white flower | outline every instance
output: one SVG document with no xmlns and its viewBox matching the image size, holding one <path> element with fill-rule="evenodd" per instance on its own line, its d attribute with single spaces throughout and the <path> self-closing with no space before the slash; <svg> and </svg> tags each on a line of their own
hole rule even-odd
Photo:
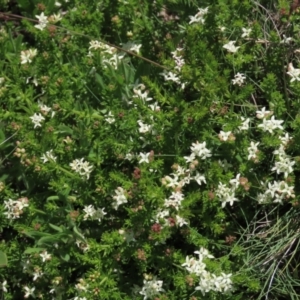
<svg viewBox="0 0 300 300">
<path fill-rule="evenodd" d="M 34 26 L 35 27 L 41 30 L 45 29 L 48 23 L 48 19 L 47 16 L 44 15 L 44 13 L 43 11 L 40 15 L 36 15 L 36 17 L 39 21 L 39 24 Z"/>
<path fill-rule="evenodd" d="M 51 111 L 51 107 L 47 107 L 49 106 L 43 104 L 39 102 L 38 105 L 40 109 L 41 112 L 45 114 L 49 114 L 47 113 Z"/>
<path fill-rule="evenodd" d="M 84 206 L 86 207 L 82 210 L 85 212 L 84 219 L 85 220 L 90 217 L 93 218 L 93 217 L 96 212 L 96 211 L 93 205 L 88 205 L 90 206 Z"/>
<path fill-rule="evenodd" d="M 273 111 L 266 111 L 266 108 L 264 107 L 260 110 L 262 111 L 256 111 L 256 116 L 258 119 L 262 119 L 266 117 L 271 116 L 273 113 Z"/>
<path fill-rule="evenodd" d="M 153 104 L 149 105 L 149 106 L 152 110 L 157 112 L 160 111 L 160 105 L 159 107 L 157 102 L 156 102 Z"/>
<path fill-rule="evenodd" d="M 251 33 L 252 29 L 248 28 L 250 29 L 242 28 L 243 33 L 241 37 L 243 38 L 248 37 L 249 37 L 250 33 Z"/>
<path fill-rule="evenodd" d="M 35 113 L 34 115 L 30 117 L 30 118 L 34 124 L 34 128 L 39 127 L 41 127 L 41 122 L 46 119 L 39 113 L 40 114 Z"/>
<path fill-rule="evenodd" d="M 196 182 L 197 182 L 200 186 L 203 181 L 206 185 L 206 181 L 205 176 L 197 172 L 195 176 L 193 177 Z"/>
<path fill-rule="evenodd" d="M 287 146 L 287 145 L 292 139 L 287 132 L 286 134 L 285 132 L 285 136 L 279 137 L 279 139 L 280 139 L 283 146 Z"/>
<path fill-rule="evenodd" d="M 56 162 L 56 158 L 53 154 L 53 150 L 49 150 L 51 151 L 48 151 L 44 154 L 42 155 L 41 159 L 43 162 L 44 163 L 49 162 L 47 161 L 52 161 Z"/>
<path fill-rule="evenodd" d="M 62 17 L 60 13 L 56 14 L 54 12 L 54 14 L 50 16 L 48 20 L 52 23 L 54 24 L 62 20 Z"/>
<path fill-rule="evenodd" d="M 148 153 L 141 153 L 139 154 L 140 158 L 139 164 L 144 163 L 142 162 L 149 163 L 149 158 L 150 152 Z"/>
<path fill-rule="evenodd" d="M 1 287 L 3 291 L 3 292 L 7 293 L 8 292 L 7 289 L 7 282 L 8 281 L 4 280 L 1 285 Z"/>
<path fill-rule="evenodd" d="M 26 83 L 27 85 L 30 81 L 31 80 L 34 85 L 37 86 L 38 86 L 38 82 L 36 78 L 37 77 L 27 77 L 26 79 Z"/>
<path fill-rule="evenodd" d="M 287 74 L 292 77 L 290 82 L 294 82 L 295 80 L 300 81 L 300 69 L 294 68 L 292 63 L 289 63 L 288 67 L 288 71 Z"/>
<path fill-rule="evenodd" d="M 30 289 L 29 287 L 25 286 L 24 285 L 24 289 L 26 293 L 25 293 L 24 297 L 27 298 L 30 296 L 34 296 L 34 293 L 35 287 L 34 287 Z"/>
<path fill-rule="evenodd" d="M 220 131 L 220 133 L 218 135 L 221 141 L 227 141 L 230 135 L 231 135 L 231 131 L 226 132 L 222 131 Z"/>
<path fill-rule="evenodd" d="M 190 20 L 189 24 L 198 23 L 204 24 L 205 21 L 204 18 L 195 16 L 189 16 Z"/>
<path fill-rule="evenodd" d="M 43 274 L 39 268 L 35 268 L 35 270 L 32 275 L 34 276 L 33 279 L 33 281 L 37 281 L 35 280 L 37 279 L 43 275 Z"/>
<path fill-rule="evenodd" d="M 95 213 L 93 218 L 96 219 L 100 222 L 101 222 L 101 221 L 107 213 L 104 211 L 104 208 L 100 209 L 101 208 L 98 208 Z"/>
<path fill-rule="evenodd" d="M 137 44 L 133 42 L 130 41 L 128 42 L 125 44 L 124 44 L 122 48 L 129 51 L 136 52 L 138 54 L 140 51 L 141 46 L 142 46 L 141 44 Z"/>
<path fill-rule="evenodd" d="M 145 124 L 140 120 L 137 121 L 137 122 L 139 125 L 140 126 L 139 131 L 141 133 L 146 133 L 150 131 L 152 127 L 153 126 Z"/>
<path fill-rule="evenodd" d="M 187 225 L 188 224 L 185 219 L 181 217 L 178 215 L 176 215 L 176 224 L 180 227 L 184 226 L 182 225 Z"/>
<path fill-rule="evenodd" d="M 236 189 L 237 189 L 240 184 L 239 177 L 240 179 L 240 174 L 237 174 L 236 178 L 234 179 L 232 179 L 229 181 L 232 186 Z"/>
<path fill-rule="evenodd" d="M 129 160 L 130 161 L 134 159 L 135 155 L 131 154 L 132 153 L 128 153 L 125 155 L 125 159 Z"/>
<path fill-rule="evenodd" d="M 214 258 L 214 256 L 208 253 L 210 252 L 206 249 L 202 247 L 201 247 L 199 251 L 194 251 L 195 254 L 198 254 L 199 258 L 200 262 L 201 261 L 206 258 Z"/>
<path fill-rule="evenodd" d="M 44 252 L 40 254 L 41 258 L 42 258 L 42 262 L 46 262 L 44 261 L 49 260 L 51 259 L 51 255 L 46 252 L 48 251 L 44 251 Z"/>
<path fill-rule="evenodd" d="M 235 77 L 236 78 L 232 79 L 232 83 L 235 85 L 241 86 L 244 82 L 246 78 L 244 74 L 238 72 L 235 76 Z"/>
<path fill-rule="evenodd" d="M 110 110 L 109 112 L 105 119 L 109 124 L 111 124 L 115 122 L 115 119 L 112 113 L 111 112 Z"/>
<path fill-rule="evenodd" d="M 229 52 L 233 53 L 237 52 L 237 50 L 241 47 L 236 47 L 234 44 L 237 42 L 235 41 L 228 41 L 230 42 L 226 44 L 222 47 L 224 48 Z"/>
<path fill-rule="evenodd" d="M 239 131 L 246 130 L 250 129 L 249 128 L 250 119 L 249 118 L 245 119 L 244 117 L 241 117 L 242 122 L 243 121 L 241 126 L 238 127 Z"/>
<path fill-rule="evenodd" d="M 294 39 L 290 37 L 286 37 L 283 33 L 283 38 L 280 43 L 285 44 L 290 44 L 290 42 Z"/>
<path fill-rule="evenodd" d="M 192 152 L 190 156 L 184 156 L 184 158 L 186 161 L 186 163 L 190 163 L 194 161 L 196 157 L 197 156 L 193 153 Z"/>
<path fill-rule="evenodd" d="M 21 64 L 31 63 L 33 58 L 37 55 L 37 49 L 28 49 L 30 50 L 21 51 L 20 58 L 21 56 Z"/>
<path fill-rule="evenodd" d="M 180 83 L 180 79 L 179 76 L 178 78 L 176 74 L 170 71 L 168 72 L 165 71 L 162 73 L 159 74 L 162 75 L 166 81 L 172 81 L 178 83 Z"/>
</svg>

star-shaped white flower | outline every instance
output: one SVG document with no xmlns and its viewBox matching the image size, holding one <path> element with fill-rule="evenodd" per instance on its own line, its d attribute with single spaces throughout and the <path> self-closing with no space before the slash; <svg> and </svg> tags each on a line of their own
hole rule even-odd
<svg viewBox="0 0 300 300">
<path fill-rule="evenodd" d="M 249 37 L 250 34 L 252 30 L 249 28 L 250 29 L 242 28 L 243 34 L 242 33 L 242 38 Z"/>
<path fill-rule="evenodd" d="M 236 47 L 234 44 L 237 42 L 235 41 L 228 41 L 230 42 L 226 44 L 222 47 L 225 48 L 228 52 L 233 53 L 237 52 L 237 50 L 241 47 Z"/>
<path fill-rule="evenodd" d="M 292 77 L 290 82 L 294 82 L 295 80 L 300 81 L 300 69 L 294 68 L 292 63 L 289 63 L 288 68 L 288 70 L 287 74 Z"/>
<path fill-rule="evenodd" d="M 141 153 L 139 154 L 140 158 L 139 164 L 144 163 L 142 162 L 149 163 L 149 158 L 150 152 L 148 153 Z"/>
<path fill-rule="evenodd" d="M 35 25 L 34 27 L 35 27 L 41 30 L 45 29 L 48 23 L 48 17 L 44 15 L 44 13 L 43 11 L 40 15 L 36 15 L 36 17 L 39 21 L 39 24 Z"/>
<path fill-rule="evenodd" d="M 39 113 L 40 114 L 35 113 L 34 115 L 30 117 L 30 118 L 34 124 L 34 128 L 39 127 L 41 127 L 41 122 L 46 119 Z"/>
<path fill-rule="evenodd" d="M 39 255 L 41 256 L 43 262 L 47 261 L 45 260 L 50 260 L 51 259 L 51 255 L 46 252 L 48 251 L 45 251 Z"/>
</svg>

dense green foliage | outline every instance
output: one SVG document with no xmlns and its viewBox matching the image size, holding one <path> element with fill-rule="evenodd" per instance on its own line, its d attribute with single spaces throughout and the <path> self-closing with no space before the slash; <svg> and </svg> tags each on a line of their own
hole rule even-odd
<svg viewBox="0 0 300 300">
<path fill-rule="evenodd" d="M 24 0 L 14 1 L 0 0 L 0 174 L 0 252 L 0 289 L 4 299 L 38 298 L 43 299 L 145 299 L 155 300 L 203 299 L 298 299 L 300 281 L 297 269 L 299 264 L 299 219 L 300 105 L 299 92 L 300 14 L 296 8 L 291 10 L 289 1 L 219 0 L 209 1 L 177 0 L 105 0 L 101 1 L 85 0 Z"/>
</svg>

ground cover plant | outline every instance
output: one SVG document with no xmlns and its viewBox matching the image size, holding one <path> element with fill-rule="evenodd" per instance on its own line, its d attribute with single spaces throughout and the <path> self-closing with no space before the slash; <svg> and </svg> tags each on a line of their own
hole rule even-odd
<svg viewBox="0 0 300 300">
<path fill-rule="evenodd" d="M 0 291 L 2 299 L 142 299 L 146 300 L 189 299 L 299 299 L 299 204 L 300 122 L 299 107 L 300 77 L 299 56 L 300 50 L 298 1 L 259 1 L 126 0 L 80 1 L 74 0 L 14 1 L 0 0 L 0 197 L 1 201 L 0 212 Z"/>
</svg>

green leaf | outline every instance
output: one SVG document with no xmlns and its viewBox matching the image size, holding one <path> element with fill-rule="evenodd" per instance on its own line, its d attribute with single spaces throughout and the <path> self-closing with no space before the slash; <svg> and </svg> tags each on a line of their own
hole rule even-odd
<svg viewBox="0 0 300 300">
<path fill-rule="evenodd" d="M 46 199 L 47 201 L 54 200 L 59 200 L 59 196 L 51 196 Z"/>
<path fill-rule="evenodd" d="M 73 134 L 73 130 L 69 127 L 65 125 L 59 125 L 58 127 L 58 131 L 54 132 L 57 133 L 66 133 L 71 135 Z"/>
<path fill-rule="evenodd" d="M 104 84 L 101 76 L 97 73 L 95 75 L 96 81 L 100 84 L 101 88 L 105 89 L 105 85 Z"/>
<path fill-rule="evenodd" d="M 52 244 L 56 243 L 60 241 L 60 236 L 58 235 L 53 235 L 49 236 L 45 236 L 41 238 L 37 241 L 37 245 L 50 244 L 48 243 Z"/>
<path fill-rule="evenodd" d="M 0 267 L 4 267 L 8 265 L 8 262 L 6 254 L 2 251 L 0 251 Z"/>
<path fill-rule="evenodd" d="M 46 249 L 42 248 L 32 248 L 31 247 L 27 248 L 24 252 L 24 254 L 29 254 L 42 252 L 42 251 Z"/>
<path fill-rule="evenodd" d="M 238 154 L 237 156 L 236 154 L 236 158 L 241 164 L 243 161 L 242 157 Z"/>
<path fill-rule="evenodd" d="M 70 258 L 69 254 L 67 254 L 63 256 L 61 254 L 61 258 L 65 261 L 67 262 L 71 259 Z"/>
<path fill-rule="evenodd" d="M 50 223 L 49 222 L 49 226 L 55 230 L 59 232 L 63 232 L 63 229 L 62 228 Z"/>
<path fill-rule="evenodd" d="M 75 225 L 73 228 L 73 232 L 74 231 L 76 237 L 83 242 L 86 243 L 86 241 L 84 237 L 79 231 Z"/>
</svg>

